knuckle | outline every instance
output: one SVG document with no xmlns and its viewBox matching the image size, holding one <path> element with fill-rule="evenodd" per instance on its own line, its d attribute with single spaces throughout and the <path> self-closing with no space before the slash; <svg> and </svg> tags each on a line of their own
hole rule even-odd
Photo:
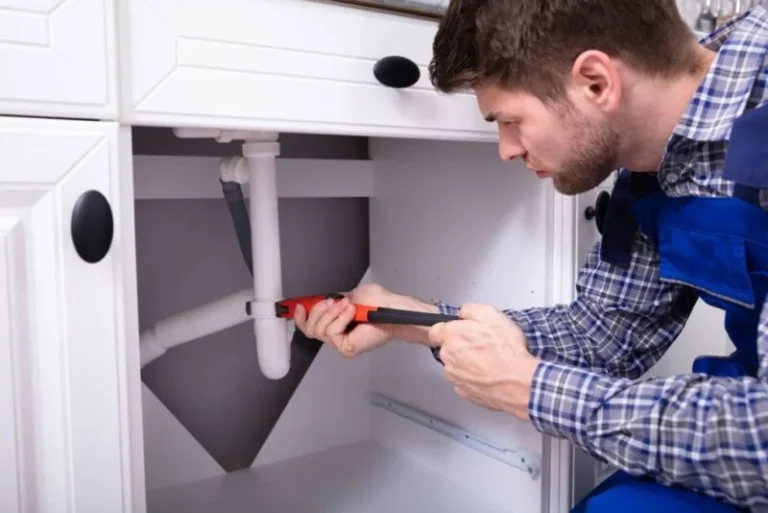
<svg viewBox="0 0 768 513">
<path fill-rule="evenodd" d="M 373 283 L 365 284 L 359 286 L 353 290 L 352 296 L 353 298 L 368 297 L 366 296 L 380 295 L 383 291 L 383 287 L 377 284 Z"/>
<path fill-rule="evenodd" d="M 355 354 L 354 346 L 347 340 L 345 340 L 345 337 L 341 335 L 337 335 L 329 337 L 329 342 L 337 351 L 340 355 L 346 358 L 352 358 Z"/>
</svg>

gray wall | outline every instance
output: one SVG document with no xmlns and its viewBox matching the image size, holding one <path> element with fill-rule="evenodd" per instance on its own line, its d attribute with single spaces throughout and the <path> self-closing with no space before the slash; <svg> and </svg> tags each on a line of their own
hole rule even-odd
<svg viewBox="0 0 768 513">
<path fill-rule="evenodd" d="M 288 376 L 278 381 L 266 380 L 259 371 L 252 324 L 247 323 L 177 347 L 143 368 L 142 380 L 226 471 L 236 470 L 250 465 L 311 362 L 318 347 L 316 342 L 298 339 L 292 347 L 292 369 Z M 164 318 L 251 286 L 252 278 L 241 256 L 227 207 L 223 200 L 136 201 L 136 238 L 140 329 L 145 329 Z M 356 285 L 368 267 L 368 201 L 364 198 L 343 199 L 281 199 L 279 203 L 284 295 L 289 296 L 348 290 Z M 282 136 L 283 157 L 365 158 L 365 145 L 354 139 L 298 136 Z M 163 128 L 134 132 L 134 152 L 138 154 L 238 154 L 239 146 L 229 146 L 229 150 L 201 141 L 174 141 Z"/>
</svg>

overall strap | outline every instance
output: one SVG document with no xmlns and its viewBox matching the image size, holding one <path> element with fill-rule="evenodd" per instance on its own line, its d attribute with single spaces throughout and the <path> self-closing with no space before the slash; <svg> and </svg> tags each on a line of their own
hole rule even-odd
<svg viewBox="0 0 768 513">
<path fill-rule="evenodd" d="M 601 257 L 604 261 L 623 268 L 628 268 L 631 258 L 631 248 L 634 237 L 639 225 L 633 209 L 634 202 L 642 197 L 661 192 L 661 188 L 656 175 L 652 173 L 633 173 L 628 170 L 621 170 L 614 185 L 605 215 L 603 233 L 601 244 Z"/>
<path fill-rule="evenodd" d="M 723 178 L 735 182 L 733 196 L 753 204 L 760 206 L 759 195 L 761 189 L 768 189 L 768 104 L 751 109 L 746 112 L 734 121 L 725 158 Z"/>
</svg>

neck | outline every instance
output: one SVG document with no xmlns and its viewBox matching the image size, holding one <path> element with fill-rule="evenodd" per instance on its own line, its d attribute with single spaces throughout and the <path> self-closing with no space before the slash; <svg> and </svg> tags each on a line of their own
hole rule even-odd
<svg viewBox="0 0 768 513">
<path fill-rule="evenodd" d="M 688 108 L 696 91 L 703 80 L 717 54 L 697 44 L 696 56 L 698 64 L 693 72 L 671 79 L 657 79 L 639 78 L 630 88 L 626 113 L 626 119 L 621 121 L 623 126 L 629 128 L 622 152 L 621 166 L 639 172 L 655 172 L 659 170 L 665 148 L 676 126 Z"/>
</svg>

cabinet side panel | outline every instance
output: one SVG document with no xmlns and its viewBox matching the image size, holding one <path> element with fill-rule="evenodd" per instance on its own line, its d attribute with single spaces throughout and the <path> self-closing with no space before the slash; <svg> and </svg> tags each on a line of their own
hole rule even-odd
<svg viewBox="0 0 768 513">
<path fill-rule="evenodd" d="M 139 333 L 135 236 L 133 143 L 131 127 L 122 125 L 117 128 L 116 149 L 111 156 L 113 168 L 120 171 L 111 180 L 114 202 L 113 207 L 118 213 L 121 222 L 116 233 L 120 251 L 122 265 L 114 270 L 116 309 L 123 314 L 116 317 L 116 331 L 124 336 L 124 343 L 118 346 L 118 366 L 121 408 L 121 438 L 130 442 L 122 444 L 123 458 L 124 491 L 129 510 L 133 513 L 146 513 L 146 489 L 142 400 L 139 348 Z"/>
<path fill-rule="evenodd" d="M 458 306 L 467 301 L 488 303 L 503 309 L 546 304 L 548 300 L 548 209 L 551 184 L 536 179 L 518 163 L 501 163 L 494 144 L 378 140 L 372 142 L 371 155 L 375 162 L 375 198 L 371 200 L 371 265 L 378 282 L 389 289 L 425 300 L 439 299 Z M 396 342 L 375 353 L 372 360 L 372 389 L 454 424 L 497 445 L 542 455 L 542 436 L 530 425 L 505 414 L 489 411 L 456 396 L 442 369 L 426 347 Z M 527 473 L 470 450 L 435 433 L 401 421 L 373 422 L 378 439 L 497 502 L 524 511 L 541 511 L 542 479 L 533 480 Z"/>
</svg>

